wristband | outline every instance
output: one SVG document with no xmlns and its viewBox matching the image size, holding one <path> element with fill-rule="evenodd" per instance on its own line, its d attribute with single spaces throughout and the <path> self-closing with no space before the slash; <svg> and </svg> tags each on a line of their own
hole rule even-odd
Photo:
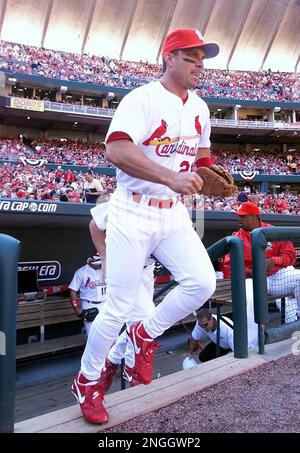
<svg viewBox="0 0 300 453">
<path fill-rule="evenodd" d="M 199 158 L 195 163 L 196 168 L 203 167 L 209 167 L 213 165 L 214 163 L 214 159 L 210 157 L 201 157 L 203 158 Z"/>
<path fill-rule="evenodd" d="M 79 306 L 78 301 L 76 299 L 72 299 L 71 302 L 72 307 L 75 309 Z"/>
</svg>

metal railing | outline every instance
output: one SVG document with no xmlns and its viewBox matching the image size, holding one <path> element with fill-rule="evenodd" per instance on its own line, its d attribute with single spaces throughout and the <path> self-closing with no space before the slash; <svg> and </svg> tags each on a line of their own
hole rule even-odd
<svg viewBox="0 0 300 453">
<path fill-rule="evenodd" d="M 240 238 L 233 236 L 228 236 L 218 241 L 207 249 L 207 251 L 212 261 L 215 261 L 222 257 L 229 252 L 230 256 L 231 268 L 235 270 L 231 274 L 232 309 L 234 330 L 234 357 L 239 358 L 247 358 L 248 356 L 247 314 L 246 295 L 245 287 L 244 264 L 244 246 L 243 242 Z"/>
<path fill-rule="evenodd" d="M 19 255 L 20 242 L 8 235 L 0 234 L 0 433 L 14 432 L 15 389 L 16 369 L 16 323 L 17 301 L 17 266 Z"/>
<path fill-rule="evenodd" d="M 217 127 L 225 127 L 266 129 L 300 129 L 300 122 L 292 123 L 285 122 L 257 121 L 222 119 L 211 118 L 210 121 L 212 126 Z M 108 118 L 112 118 L 115 112 L 115 109 L 110 109 L 80 105 L 63 103 L 48 101 L 44 101 L 45 110 L 68 113 L 85 115 Z"/>
<path fill-rule="evenodd" d="M 267 278 L 266 263 L 265 250 L 269 241 L 282 240 L 300 239 L 300 227 L 266 227 L 264 228 L 257 228 L 251 232 L 252 252 L 252 266 L 253 282 L 254 304 L 254 317 L 255 321 L 258 325 L 258 340 L 259 354 L 264 354 L 264 325 L 268 320 L 267 297 Z"/>
<path fill-rule="evenodd" d="M 222 119 L 211 118 L 210 123 L 211 121 L 211 126 L 218 127 L 225 127 L 244 128 L 270 129 L 274 130 L 275 129 L 300 129 L 300 122 L 293 123 L 289 123 L 272 121 L 266 121 L 268 122 L 263 121 L 253 120 L 254 121 L 244 120 Z"/>
<path fill-rule="evenodd" d="M 108 118 L 112 118 L 116 109 L 110 109 L 80 105 L 63 103 L 47 101 L 44 101 L 45 110 L 52 111 L 68 113 L 84 115 L 93 116 L 103 117 Z"/>
<path fill-rule="evenodd" d="M 215 261 L 229 253 L 232 267 L 235 271 L 231 273 L 232 303 L 234 331 L 234 358 L 244 358 L 248 357 L 247 319 L 246 296 L 244 274 L 244 250 L 243 241 L 239 238 L 233 236 L 229 236 L 220 240 L 208 248 L 207 251 L 212 261 Z M 154 301 L 168 290 L 177 285 L 177 282 L 173 280 L 165 285 L 155 293 L 153 299 Z M 220 321 L 220 316 L 218 316 L 217 343 L 219 345 Z"/>
</svg>

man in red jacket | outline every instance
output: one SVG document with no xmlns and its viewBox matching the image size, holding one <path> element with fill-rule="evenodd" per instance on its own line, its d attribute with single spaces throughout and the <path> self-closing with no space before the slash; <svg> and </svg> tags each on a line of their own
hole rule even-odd
<svg viewBox="0 0 300 453">
<path fill-rule="evenodd" d="M 300 318 L 300 270 L 295 269 L 293 266 L 296 260 L 296 251 L 291 241 L 277 241 L 268 244 L 265 253 L 266 259 L 267 281 L 267 289 L 269 294 L 276 297 L 282 297 L 292 293 L 297 301 L 298 310 L 297 314 Z M 253 300 L 252 280 L 246 281 L 252 276 L 251 230 L 261 227 L 269 227 L 273 225 L 265 223 L 260 220 L 260 210 L 258 206 L 251 202 L 244 202 L 236 213 L 239 218 L 240 229 L 233 234 L 243 240 L 244 244 L 245 268 L 246 283 L 247 305 L 249 305 L 250 299 Z M 224 278 L 230 278 L 230 255 L 225 255 L 221 271 L 224 271 Z"/>
</svg>

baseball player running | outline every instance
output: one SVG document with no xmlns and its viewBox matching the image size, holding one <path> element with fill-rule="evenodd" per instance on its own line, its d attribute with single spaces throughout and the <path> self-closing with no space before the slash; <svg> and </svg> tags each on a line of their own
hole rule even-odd
<svg viewBox="0 0 300 453">
<path fill-rule="evenodd" d="M 108 160 L 117 167 L 117 188 L 109 202 L 108 221 L 106 237 L 107 257 L 106 261 L 107 291 L 106 304 L 93 323 L 81 363 L 81 369 L 74 379 L 74 386 L 83 416 L 91 423 L 102 423 L 107 421 L 109 416 L 103 404 L 104 390 L 100 377 L 106 356 L 122 325 L 131 319 L 134 305 L 137 298 L 145 260 L 152 252 L 171 273 L 180 285 L 170 291 L 147 320 L 134 324 L 130 329 L 130 339 L 135 352 L 134 371 L 139 380 L 146 385 L 152 382 L 152 365 L 156 344 L 153 340 L 180 319 L 184 318 L 205 303 L 215 290 L 215 272 L 208 255 L 199 237 L 193 228 L 187 210 L 180 200 L 180 196 L 201 192 L 204 180 L 190 168 L 195 162 L 197 167 L 213 165 L 210 153 L 210 129 L 209 110 L 205 102 L 189 89 L 197 87 L 204 59 L 216 56 L 220 50 L 217 44 L 205 44 L 202 34 L 196 29 L 177 29 L 166 37 L 162 47 L 163 73 L 161 80 L 138 88 L 126 95 L 119 105 L 109 128 L 106 139 Z"/>
</svg>

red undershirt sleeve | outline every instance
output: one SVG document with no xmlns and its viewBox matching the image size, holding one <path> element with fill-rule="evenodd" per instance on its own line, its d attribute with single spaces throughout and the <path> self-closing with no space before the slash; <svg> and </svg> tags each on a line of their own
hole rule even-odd
<svg viewBox="0 0 300 453">
<path fill-rule="evenodd" d="M 119 131 L 115 131 L 110 134 L 106 140 L 106 143 L 109 143 L 114 141 L 127 139 L 128 140 L 133 141 L 132 139 L 127 133 Z"/>
</svg>

